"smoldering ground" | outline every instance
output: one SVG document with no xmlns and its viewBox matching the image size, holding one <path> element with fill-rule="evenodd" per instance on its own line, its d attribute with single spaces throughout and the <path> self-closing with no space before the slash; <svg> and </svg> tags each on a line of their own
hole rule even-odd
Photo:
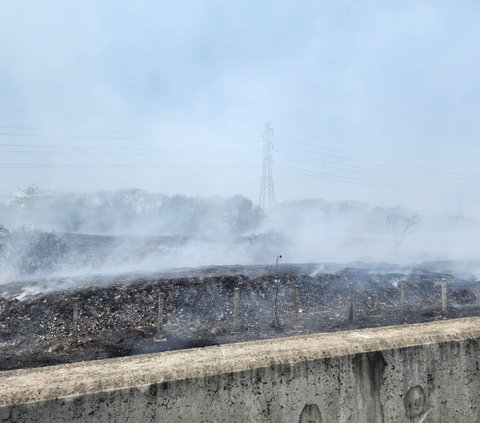
<svg viewBox="0 0 480 423">
<path fill-rule="evenodd" d="M 409 268 L 407 274 L 401 266 L 364 264 L 358 263 L 348 267 L 330 264 L 319 270 L 318 265 L 280 265 L 277 273 L 275 266 L 219 266 L 143 275 L 99 276 L 76 280 L 70 279 L 26 281 L 3 285 L 0 291 L 0 370 L 9 369 L 195 347 L 248 340 L 344 329 L 428 321 L 474 315 L 480 313 L 480 283 L 473 275 L 460 277 L 447 271 L 448 263 L 433 263 L 429 266 Z M 442 307 L 442 278 L 448 282 L 448 309 Z M 162 300 L 162 323 L 159 327 L 158 303 Z M 78 310 L 78 329 L 74 330 L 74 308 Z M 401 306 L 401 285 L 405 290 L 405 304 Z M 353 286 L 353 301 L 350 300 L 349 286 Z M 162 338 L 164 342 L 156 342 L 156 337 Z M 51 290 L 52 283 L 57 289 Z"/>
<path fill-rule="evenodd" d="M 356 202 L 331 202 L 320 199 L 281 203 L 267 215 L 242 196 L 210 199 L 166 196 L 136 190 L 80 194 L 44 191 L 36 188 L 10 196 L 0 206 L 0 215 L 10 227 L 2 226 L 1 237 L 0 334 L 3 369 L 49 364 L 296 334 L 349 328 L 435 320 L 441 318 L 474 315 L 480 312 L 480 287 L 477 263 L 468 259 L 474 256 L 475 242 L 464 242 L 474 233 L 476 221 L 462 216 L 418 216 L 412 226 L 391 226 L 392 216 L 401 223 L 416 215 L 414 211 L 400 208 L 382 208 Z M 160 295 L 163 299 L 165 320 L 160 333 L 167 341 L 159 344 L 153 339 L 158 333 L 158 303 Z M 79 341 L 72 344 L 74 305 L 79 309 Z M 442 278 L 448 281 L 448 315 L 441 307 Z M 436 230 L 450 241 L 429 245 L 426 241 Z M 401 289 L 406 289 L 406 303 L 400 313 Z M 295 261 L 314 264 L 287 264 Z"/>
</svg>

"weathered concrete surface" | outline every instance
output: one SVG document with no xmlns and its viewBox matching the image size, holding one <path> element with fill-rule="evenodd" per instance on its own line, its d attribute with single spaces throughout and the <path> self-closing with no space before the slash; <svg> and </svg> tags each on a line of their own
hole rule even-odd
<svg viewBox="0 0 480 423">
<path fill-rule="evenodd" d="M 480 422 L 480 318 L 468 318 L 433 323 L 312 335 L 171 352 L 0 373 L 0 421 L 7 422 L 186 422 L 425 422 Z"/>
</svg>

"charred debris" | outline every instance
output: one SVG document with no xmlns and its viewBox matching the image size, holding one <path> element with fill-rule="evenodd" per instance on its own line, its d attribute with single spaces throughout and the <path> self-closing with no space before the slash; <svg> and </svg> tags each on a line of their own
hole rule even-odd
<svg viewBox="0 0 480 423">
<path fill-rule="evenodd" d="M 221 266 L 153 275 L 132 274 L 114 277 L 96 276 L 81 279 L 53 278 L 7 284 L 0 287 L 0 369 L 5 370 L 186 348 L 199 347 L 234 342 L 317 332 L 428 321 L 479 314 L 480 310 L 480 283 L 472 276 L 457 276 L 448 272 L 436 272 L 421 267 L 405 271 L 399 268 L 365 265 L 342 268 L 337 266 L 299 265 L 279 264 L 278 274 L 275 266 Z M 446 294 L 447 308 L 442 308 L 442 286 Z"/>
</svg>

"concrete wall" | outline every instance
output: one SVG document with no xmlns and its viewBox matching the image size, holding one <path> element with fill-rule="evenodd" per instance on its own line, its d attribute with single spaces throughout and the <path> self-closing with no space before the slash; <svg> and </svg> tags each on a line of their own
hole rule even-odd
<svg viewBox="0 0 480 423">
<path fill-rule="evenodd" d="M 480 422 L 480 317 L 443 322 L 288 338 L 92 362 L 0 373 L 0 422 L 293 422 L 309 423 L 328 422 L 436 422 Z"/>
</svg>

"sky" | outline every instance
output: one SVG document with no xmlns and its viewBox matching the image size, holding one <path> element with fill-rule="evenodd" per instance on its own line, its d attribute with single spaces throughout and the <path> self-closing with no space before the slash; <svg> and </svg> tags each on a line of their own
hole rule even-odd
<svg viewBox="0 0 480 423">
<path fill-rule="evenodd" d="M 272 121 L 275 193 L 278 202 L 299 198 L 322 197 L 331 200 L 355 200 L 381 205 L 403 205 L 421 211 L 456 214 L 460 201 L 465 214 L 479 217 L 478 180 L 480 112 L 480 3 L 473 1 L 274 1 L 102 1 L 18 0 L 1 2 L 0 25 L 0 191 L 9 192 L 33 184 L 48 189 L 85 191 L 136 188 L 169 194 L 208 196 L 243 194 L 257 202 L 262 174 L 262 138 L 265 122 Z"/>
</svg>

